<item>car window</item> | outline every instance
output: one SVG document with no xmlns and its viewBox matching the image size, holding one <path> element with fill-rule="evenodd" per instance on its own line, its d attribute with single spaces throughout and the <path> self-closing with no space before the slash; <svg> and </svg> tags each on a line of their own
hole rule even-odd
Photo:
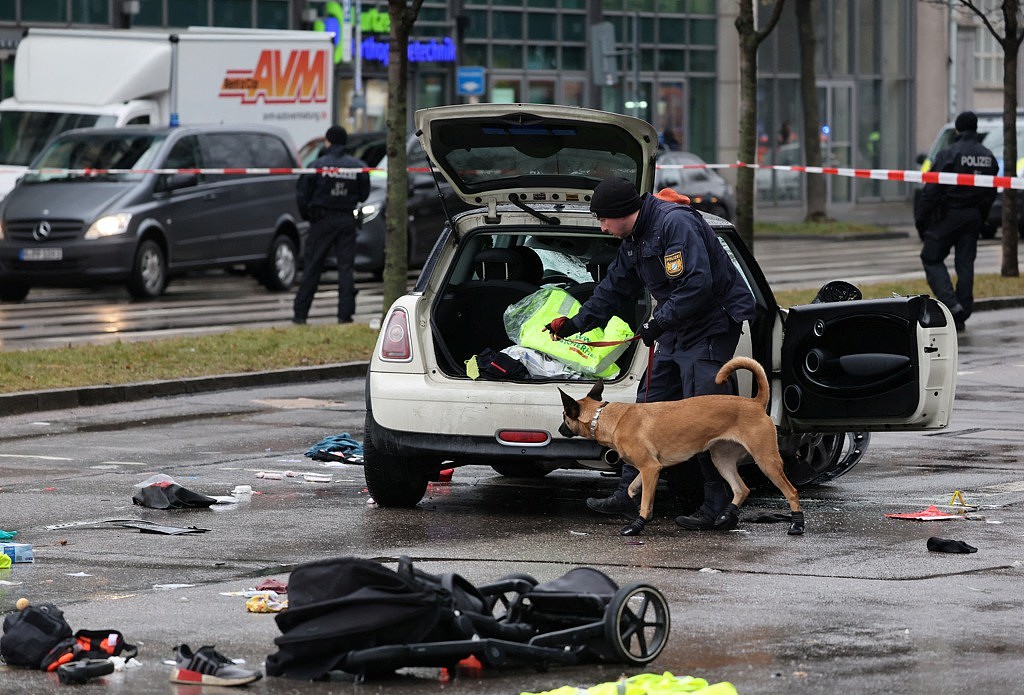
<svg viewBox="0 0 1024 695">
<path fill-rule="evenodd" d="M 255 162 L 254 166 L 273 168 L 289 168 L 295 166 L 294 160 L 283 140 L 270 134 L 256 133 L 245 135 L 251 155 L 251 160 Z"/>
<path fill-rule="evenodd" d="M 205 142 L 208 159 L 208 168 L 258 167 L 256 155 L 246 134 L 241 133 L 219 132 L 205 134 Z M 220 181 L 237 178 L 243 175 L 235 174 L 222 175 L 218 174 L 208 177 L 212 181 Z"/>
<path fill-rule="evenodd" d="M 163 168 L 172 169 L 195 169 L 203 167 L 203 160 L 197 135 L 188 135 L 177 141 L 172 147 L 165 160 Z M 170 174 L 163 174 L 157 184 L 157 190 L 165 189 Z M 199 174 L 197 178 L 200 181 L 204 180 L 205 175 Z"/>
</svg>

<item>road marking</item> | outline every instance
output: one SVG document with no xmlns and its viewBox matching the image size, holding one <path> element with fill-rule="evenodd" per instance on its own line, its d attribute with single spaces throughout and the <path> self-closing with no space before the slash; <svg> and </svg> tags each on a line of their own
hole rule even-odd
<svg viewBox="0 0 1024 695">
<path fill-rule="evenodd" d="M 75 459 L 69 458 L 37 455 L 17 454 L 0 454 L 0 457 L 9 458 L 27 458 L 57 461 L 72 461 Z"/>
</svg>

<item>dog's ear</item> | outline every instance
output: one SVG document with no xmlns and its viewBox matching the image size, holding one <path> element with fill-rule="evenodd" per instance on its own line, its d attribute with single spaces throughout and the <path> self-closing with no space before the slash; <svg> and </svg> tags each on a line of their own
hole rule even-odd
<svg viewBox="0 0 1024 695">
<path fill-rule="evenodd" d="M 587 397 L 593 400 L 597 401 L 601 401 L 602 397 L 603 389 L 603 380 L 598 380 L 594 385 L 590 391 Z"/>
<path fill-rule="evenodd" d="M 580 412 L 580 407 L 578 403 L 567 394 L 559 388 L 558 390 L 561 396 L 565 415 L 572 419 L 578 419 Z"/>
</svg>

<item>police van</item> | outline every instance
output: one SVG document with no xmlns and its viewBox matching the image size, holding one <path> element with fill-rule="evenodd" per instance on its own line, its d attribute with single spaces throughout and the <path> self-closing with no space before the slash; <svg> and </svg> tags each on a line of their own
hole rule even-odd
<svg viewBox="0 0 1024 695">
<path fill-rule="evenodd" d="M 1004 147 L 1003 116 L 1001 110 L 988 112 L 977 112 L 979 141 L 993 153 L 997 160 L 999 169 L 998 175 L 1006 175 L 1004 164 Z M 923 173 L 929 171 L 938 153 L 953 144 L 956 134 L 954 121 L 949 121 L 940 130 L 927 154 L 922 153 L 918 158 Z M 994 237 L 996 232 L 1002 223 L 1002 197 L 998 196 L 992 206 L 981 237 L 989 239 Z M 1011 175 L 1020 176 L 1024 170 L 1024 111 L 1018 111 L 1016 128 L 1017 132 L 1018 156 L 1014 170 Z M 915 190 L 915 203 L 921 191 L 921 186 Z"/>
</svg>

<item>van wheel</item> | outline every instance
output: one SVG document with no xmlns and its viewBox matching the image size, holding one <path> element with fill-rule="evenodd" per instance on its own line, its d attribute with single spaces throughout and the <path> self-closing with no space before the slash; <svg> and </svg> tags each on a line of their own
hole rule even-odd
<svg viewBox="0 0 1024 695">
<path fill-rule="evenodd" d="M 160 245 L 150 238 L 142 241 L 137 249 L 131 274 L 128 283 L 128 290 L 135 299 L 153 299 L 163 294 L 167 284 L 167 264 L 164 252 Z"/>
<path fill-rule="evenodd" d="M 30 286 L 26 283 L 14 282 L 0 282 L 0 301 L 9 302 L 19 302 L 25 299 L 30 290 Z"/>
<path fill-rule="evenodd" d="M 262 272 L 261 282 L 269 291 L 280 292 L 288 291 L 294 283 L 297 272 L 297 264 L 296 247 L 293 241 L 287 236 L 282 234 L 275 237 L 272 242 L 269 253 Z"/>
<path fill-rule="evenodd" d="M 423 497 L 427 488 L 430 471 L 424 467 L 420 466 L 410 457 L 387 453 L 377 448 L 372 439 L 373 423 L 371 410 L 367 408 L 364 433 L 363 452 L 363 463 L 364 475 L 368 490 L 374 501 L 382 507 L 414 507 Z"/>
</svg>

